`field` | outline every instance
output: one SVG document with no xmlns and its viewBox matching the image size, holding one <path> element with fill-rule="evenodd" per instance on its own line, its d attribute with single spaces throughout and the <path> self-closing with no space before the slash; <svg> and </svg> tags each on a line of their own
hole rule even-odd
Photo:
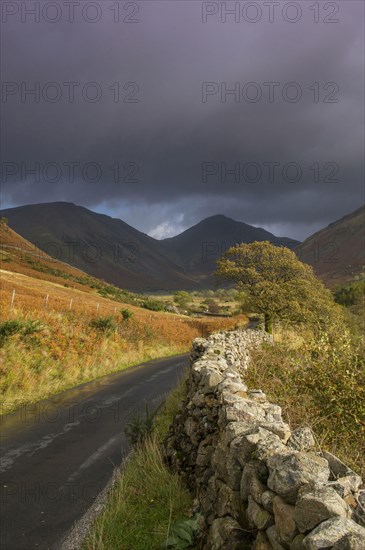
<svg viewBox="0 0 365 550">
<path fill-rule="evenodd" d="M 163 312 L 155 312 L 102 297 L 88 289 L 68 288 L 60 284 L 1 269 L 1 285 L 0 296 L 2 307 L 2 319 L 0 335 L 0 395 L 4 403 L 2 412 L 8 412 L 25 403 L 33 402 L 68 388 L 152 358 L 185 352 L 190 348 L 192 339 L 198 336 L 205 336 L 214 331 L 246 323 L 247 318 L 243 316 L 228 318 L 195 318 Z"/>
</svg>

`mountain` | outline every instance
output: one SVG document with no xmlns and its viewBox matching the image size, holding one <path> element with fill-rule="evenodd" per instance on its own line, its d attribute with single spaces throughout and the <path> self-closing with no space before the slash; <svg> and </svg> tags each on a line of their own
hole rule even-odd
<svg viewBox="0 0 365 550">
<path fill-rule="evenodd" d="M 312 235 L 297 247 L 296 252 L 301 260 L 313 266 L 315 272 L 329 287 L 333 287 L 340 283 L 353 280 L 355 276 L 360 275 L 364 273 L 364 263 L 365 241 L 364 229 L 365 215 L 365 205 L 357 210 L 332 223 L 328 226 Z"/>
<path fill-rule="evenodd" d="M 64 202 L 55 202 L 22 206 L 1 211 L 1 216 L 6 217 L 11 228 L 54 258 L 70 264 L 95 277 L 129 290 L 169 290 L 197 287 L 196 282 L 181 272 L 180 267 L 173 262 L 161 244 L 156 240 L 133 228 L 119 219 L 114 219 L 108 216 L 90 211 L 84 207 Z"/>
<path fill-rule="evenodd" d="M 204 220 L 176 236 L 162 241 L 165 248 L 177 263 L 181 265 L 185 273 L 198 278 L 206 277 L 215 270 L 215 261 L 229 248 L 238 243 L 248 243 L 256 241 L 269 241 L 279 246 L 286 246 L 294 249 L 300 242 L 292 239 L 277 237 L 262 228 L 257 228 L 222 215 L 215 215 Z"/>
<path fill-rule="evenodd" d="M 214 281 L 212 275 L 215 268 L 215 260 L 228 248 L 236 243 L 268 240 L 274 244 L 295 247 L 299 242 L 291 239 L 276 237 L 263 229 L 257 228 L 221 215 L 213 216 L 204 220 L 175 237 L 159 241 L 133 228 L 121 220 L 93 212 L 83 207 L 64 202 L 56 202 L 30 205 L 2 210 L 0 215 L 7 218 L 10 227 L 39 248 L 46 251 L 50 256 L 67 263 L 91 275 L 125 289 L 140 291 L 191 289 L 212 285 Z"/>
</svg>

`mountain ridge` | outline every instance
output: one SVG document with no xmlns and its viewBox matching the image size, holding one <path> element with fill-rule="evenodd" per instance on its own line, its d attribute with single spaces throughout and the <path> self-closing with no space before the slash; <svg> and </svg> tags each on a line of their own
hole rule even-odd
<svg viewBox="0 0 365 550">
<path fill-rule="evenodd" d="M 330 287 L 350 281 L 364 273 L 365 237 L 364 229 L 365 227 L 365 205 L 361 205 L 363 206 L 331 223 L 304 240 L 296 249 L 298 257 L 304 262 L 310 264 L 313 268 L 317 276 L 323 280 Z"/>
<path fill-rule="evenodd" d="M 228 248 L 238 243 L 268 240 L 274 244 L 295 249 L 300 259 L 313 266 L 318 276 L 332 285 L 337 281 L 359 272 L 361 257 L 360 217 L 364 210 L 364 206 L 334 222 L 306 239 L 303 243 L 287 237 L 278 237 L 260 227 L 255 227 L 220 214 L 212 215 L 173 237 L 158 240 L 136 229 L 120 219 L 92 211 L 85 207 L 64 201 L 58 201 L 11 208 L 0 211 L 0 215 L 8 218 L 10 227 L 29 241 L 47 252 L 61 260 L 91 275 L 126 289 L 145 292 L 170 291 L 181 289 L 191 290 L 212 287 L 214 283 L 213 273 L 216 259 Z M 328 243 L 332 243 L 332 248 L 341 248 L 351 252 L 352 256 L 343 252 L 338 259 L 337 271 L 334 275 L 322 257 L 324 247 L 329 255 L 331 251 Z M 344 269 L 341 262 L 351 265 L 353 255 L 356 259 L 355 270 Z M 313 246 L 318 248 L 319 252 L 313 254 Z"/>
</svg>

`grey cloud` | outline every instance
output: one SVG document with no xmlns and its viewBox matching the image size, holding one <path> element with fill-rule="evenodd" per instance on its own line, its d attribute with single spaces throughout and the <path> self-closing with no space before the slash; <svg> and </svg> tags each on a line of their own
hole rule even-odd
<svg viewBox="0 0 365 550">
<path fill-rule="evenodd" d="M 364 8 L 361 2 L 340 2 L 339 24 L 314 24 L 306 2 L 302 0 L 303 19 L 295 24 L 261 21 L 255 24 L 221 23 L 218 17 L 201 24 L 201 2 L 140 2 L 139 24 L 119 25 L 111 22 L 110 14 L 94 26 L 78 20 L 73 24 L 23 24 L 13 19 L 3 25 L 4 58 L 3 81 L 59 82 L 79 81 L 75 103 L 20 102 L 16 95 L 3 104 L 5 145 L 3 149 L 3 162 L 25 163 L 29 167 L 39 161 L 41 168 L 51 161 L 63 167 L 59 182 L 21 182 L 19 173 L 3 182 L 3 202 L 5 206 L 57 200 L 67 200 L 117 216 L 145 232 L 179 231 L 209 215 L 221 213 L 254 225 L 286 231 L 288 236 L 299 238 L 356 208 L 363 202 L 363 58 Z M 222 183 L 218 174 L 202 183 L 202 163 L 210 162 L 229 167 L 239 161 L 241 169 L 247 162 L 256 162 L 261 168 L 270 161 L 280 162 L 280 169 L 288 162 L 296 162 L 304 172 L 301 180 L 291 184 L 279 177 L 269 183 L 266 170 L 257 183 L 234 182 L 230 176 Z M 201 103 L 201 85 L 207 81 L 227 84 L 257 82 L 266 94 L 265 81 L 280 82 L 275 103 L 263 99 L 256 103 L 234 102 L 232 95 L 222 104 L 218 94 Z M 111 84 L 133 82 L 139 84 L 138 103 L 115 103 Z M 87 103 L 80 97 L 79 90 L 84 82 L 98 82 L 104 94 L 98 103 Z M 281 100 L 282 85 L 293 81 L 302 85 L 303 97 L 297 104 Z M 102 171 L 100 182 L 94 184 L 82 178 L 81 167 L 89 162 L 98 163 Z M 339 86 L 338 103 L 322 103 L 332 89 L 323 90 L 323 83 L 334 82 Z M 324 167 L 329 161 L 339 166 L 338 182 L 323 182 L 332 169 Z M 137 182 L 128 182 L 131 167 L 122 168 L 128 161 L 138 164 Z M 80 162 L 70 183 L 64 163 L 71 161 Z M 119 161 L 123 183 L 113 183 L 113 165 Z M 321 182 L 314 183 L 312 165 L 319 162 Z M 320 103 L 313 103 L 314 91 L 308 87 L 319 82 Z M 132 90 L 120 88 L 122 97 Z"/>
</svg>

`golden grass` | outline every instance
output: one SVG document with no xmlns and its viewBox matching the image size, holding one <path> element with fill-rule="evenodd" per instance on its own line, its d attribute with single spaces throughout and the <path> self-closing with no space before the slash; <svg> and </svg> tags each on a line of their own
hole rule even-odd
<svg viewBox="0 0 365 550">
<path fill-rule="evenodd" d="M 310 426 L 316 435 L 318 447 L 332 452 L 365 478 L 365 363 L 363 351 L 363 343 L 352 336 L 344 328 L 331 334 L 325 333 L 317 340 L 309 337 L 310 331 L 307 327 L 301 332 L 291 330 L 279 332 L 278 342 L 273 346 L 266 346 L 253 352 L 253 359 L 246 374 L 246 380 L 249 386 L 262 388 L 272 402 L 278 403 L 282 407 L 284 416 L 293 429 L 299 426 Z"/>
<path fill-rule="evenodd" d="M 6 404 L 3 408 L 4 413 L 22 404 L 36 401 L 68 388 L 152 358 L 185 352 L 190 348 L 192 339 L 198 336 L 206 336 L 213 331 L 230 328 L 246 322 L 246 317 L 197 319 L 163 312 L 153 312 L 128 304 L 124 304 L 82 290 L 67 288 L 56 283 L 38 279 L 22 274 L 1 271 L 1 286 L 2 320 L 39 321 L 43 329 L 33 334 L 24 335 L 20 333 L 7 337 L 0 348 L 0 396 Z M 106 316 L 111 317 L 116 328 L 107 334 L 91 326 L 92 320 Z M 130 320 L 124 322 L 120 312 L 124 308 L 134 313 Z M 10 306 L 14 289 L 15 293 L 13 307 Z"/>
</svg>

